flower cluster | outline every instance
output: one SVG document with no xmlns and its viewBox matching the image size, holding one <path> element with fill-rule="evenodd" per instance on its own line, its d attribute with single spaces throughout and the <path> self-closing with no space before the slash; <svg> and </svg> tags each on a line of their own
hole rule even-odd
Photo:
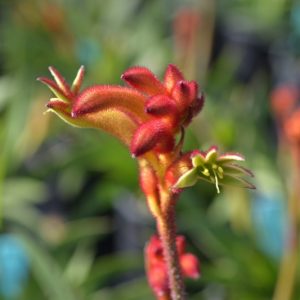
<svg viewBox="0 0 300 300">
<path fill-rule="evenodd" d="M 169 295 L 169 286 L 167 274 L 167 268 L 166 264 L 164 260 L 162 243 L 158 236 L 152 236 L 145 249 L 145 255 L 147 274 L 149 284 L 158 298 L 164 295 Z M 188 278 L 197 279 L 200 275 L 199 262 L 196 256 L 190 253 L 186 253 L 186 242 L 184 236 L 176 236 L 176 245 L 181 271 L 183 276 Z"/>
<path fill-rule="evenodd" d="M 152 149 L 158 152 L 169 152 L 173 150 L 175 143 L 175 134 L 179 132 L 181 128 L 187 126 L 195 115 L 200 111 L 203 106 L 204 99 L 203 95 L 198 96 L 198 84 L 194 81 L 186 81 L 180 71 L 173 65 L 169 65 L 166 71 L 163 82 L 160 82 L 147 68 L 139 67 L 134 67 L 129 69 L 122 75 L 122 79 L 126 81 L 129 85 L 146 95 L 145 110 L 147 114 L 150 118 L 139 127 L 134 134 L 131 144 L 131 153 L 135 156 L 139 156 Z"/>
</svg>

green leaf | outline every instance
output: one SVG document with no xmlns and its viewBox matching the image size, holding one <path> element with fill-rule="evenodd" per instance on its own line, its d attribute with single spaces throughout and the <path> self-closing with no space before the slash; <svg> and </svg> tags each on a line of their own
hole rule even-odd
<svg viewBox="0 0 300 300">
<path fill-rule="evenodd" d="M 84 282 L 88 275 L 91 269 L 93 262 L 94 258 L 94 254 L 91 250 L 86 243 L 80 243 L 77 247 L 74 253 L 70 259 L 67 266 L 66 266 L 64 274 L 74 285 L 79 286 Z"/>
<path fill-rule="evenodd" d="M 69 222 L 66 224 L 68 229 L 68 231 L 66 237 L 62 242 L 63 244 L 76 243 L 82 240 L 82 239 L 99 237 L 99 235 L 108 234 L 111 230 L 109 226 L 108 220 L 106 218 L 102 217 L 103 218 L 87 218 Z"/>
<path fill-rule="evenodd" d="M 36 240 L 34 240 L 22 231 L 19 231 L 15 233 L 21 241 L 23 245 L 26 250 L 31 262 L 31 268 L 35 278 L 44 293 L 45 298 L 53 300 L 77 300 L 82 299 L 79 295 L 75 293 L 70 284 L 63 275 L 62 271 L 58 265 L 54 260 L 47 252 L 46 250 L 41 247 Z"/>
<path fill-rule="evenodd" d="M 4 194 L 3 197 L 4 201 L 5 209 L 13 209 L 13 207 L 28 205 L 28 203 L 35 204 L 40 202 L 44 200 L 47 194 L 47 189 L 44 182 L 34 179 L 27 177 L 14 177 L 16 178 L 6 179 L 4 182 L 3 190 Z"/>
</svg>

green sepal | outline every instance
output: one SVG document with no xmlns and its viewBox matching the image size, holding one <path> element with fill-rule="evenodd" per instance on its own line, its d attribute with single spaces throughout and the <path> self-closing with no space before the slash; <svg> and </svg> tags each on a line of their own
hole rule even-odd
<svg viewBox="0 0 300 300">
<path fill-rule="evenodd" d="M 196 167 L 194 168 L 201 166 L 205 164 L 205 157 L 204 157 L 200 154 L 198 154 L 196 155 L 191 158 L 193 167 Z"/>
<path fill-rule="evenodd" d="M 234 164 L 229 164 L 227 165 L 223 165 L 222 168 L 224 172 L 225 173 L 229 175 L 238 176 L 242 176 L 246 175 L 247 176 L 254 177 L 253 173 L 248 169 L 238 165 Z"/>
<path fill-rule="evenodd" d="M 196 184 L 198 177 L 197 170 L 198 169 L 194 168 L 188 171 L 180 177 L 174 186 L 174 188 L 183 188 L 192 186 Z"/>
</svg>

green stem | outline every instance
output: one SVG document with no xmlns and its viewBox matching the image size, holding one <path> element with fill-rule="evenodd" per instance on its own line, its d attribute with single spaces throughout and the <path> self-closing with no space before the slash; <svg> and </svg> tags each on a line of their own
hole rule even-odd
<svg viewBox="0 0 300 300">
<path fill-rule="evenodd" d="M 293 174 L 294 178 L 292 188 L 292 192 L 288 202 L 288 207 L 289 227 L 288 238 L 284 254 L 283 255 L 280 267 L 277 281 L 273 298 L 273 300 L 292 299 L 293 293 L 296 277 L 298 260 L 299 244 L 299 226 L 298 222 L 300 208 L 299 205 L 299 197 L 300 163 L 299 165 L 300 160 L 299 151 L 294 153 L 294 172 Z"/>
<path fill-rule="evenodd" d="M 273 300 L 280 300 L 285 299 L 287 300 L 292 299 L 293 290 L 295 282 L 295 278 L 297 266 L 297 258 L 298 254 L 297 247 L 288 247 L 288 248 L 284 254 L 280 267 L 279 275 L 276 286 L 274 295 Z"/>
<path fill-rule="evenodd" d="M 158 221 L 158 229 L 160 237 L 162 243 L 164 256 L 167 267 L 168 272 L 169 284 L 171 295 L 171 300 L 184 300 L 186 299 L 184 283 L 183 281 L 176 244 L 176 229 L 174 216 L 175 215 L 173 202 L 167 210 Z"/>
</svg>

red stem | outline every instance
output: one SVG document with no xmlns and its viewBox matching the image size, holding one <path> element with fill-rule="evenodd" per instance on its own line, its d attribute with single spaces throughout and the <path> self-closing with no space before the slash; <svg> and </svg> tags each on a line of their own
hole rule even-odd
<svg viewBox="0 0 300 300">
<path fill-rule="evenodd" d="M 176 242 L 176 233 L 174 203 L 169 203 L 168 208 L 158 220 L 158 230 L 162 244 L 163 248 L 164 258 L 167 266 L 169 282 L 169 285 L 171 293 L 171 300 L 184 300 L 186 299 L 184 283 L 183 280 L 177 251 Z"/>
</svg>

